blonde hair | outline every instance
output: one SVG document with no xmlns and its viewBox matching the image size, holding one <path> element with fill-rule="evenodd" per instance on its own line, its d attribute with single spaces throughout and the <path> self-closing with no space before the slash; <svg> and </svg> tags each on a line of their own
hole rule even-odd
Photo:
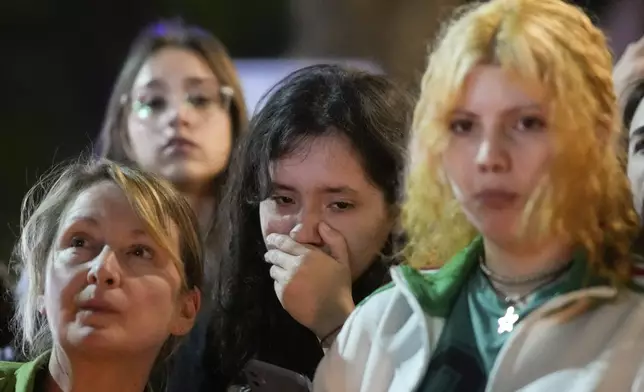
<svg viewBox="0 0 644 392">
<path fill-rule="evenodd" d="M 442 173 L 441 155 L 449 140 L 448 120 L 462 92 L 465 77 L 479 64 L 497 64 L 529 87 L 545 89 L 550 103 L 548 124 L 554 138 L 555 151 L 549 172 L 530 199 L 524 211 L 525 230 L 534 236 L 563 235 L 584 248 L 594 269 L 605 276 L 619 280 L 626 279 L 630 273 L 629 248 L 639 225 L 632 205 L 630 188 L 623 170 L 623 158 L 617 148 L 621 128 L 612 79 L 612 59 L 603 34 L 580 9 L 561 0 L 494 0 L 487 3 L 470 5 L 460 9 L 444 31 L 429 58 L 429 64 L 422 80 L 420 98 L 414 113 L 412 142 L 410 146 L 412 158 L 408 169 L 407 196 L 403 211 L 403 222 L 409 236 L 407 251 L 409 263 L 417 267 L 441 264 L 470 242 L 477 233 L 464 215 Z"/>
<path fill-rule="evenodd" d="M 103 159 L 79 161 L 53 170 L 45 176 L 27 193 L 22 205 L 21 235 L 14 252 L 15 262 L 19 264 L 28 281 L 26 293 L 20 297 L 14 323 L 21 338 L 21 347 L 25 356 L 33 357 L 52 347 L 52 337 L 45 319 L 39 312 L 39 297 L 44 293 L 46 265 L 49 261 L 60 221 L 66 209 L 82 191 L 100 182 L 107 181 L 114 183 L 123 191 L 135 212 L 144 223 L 148 232 L 154 240 L 171 255 L 182 279 L 182 290 L 201 289 L 203 277 L 203 249 L 198 233 L 198 225 L 191 208 L 182 196 L 167 182 L 153 175 Z M 180 247 L 179 254 L 172 248 L 171 229 L 174 224 L 178 230 Z"/>
</svg>

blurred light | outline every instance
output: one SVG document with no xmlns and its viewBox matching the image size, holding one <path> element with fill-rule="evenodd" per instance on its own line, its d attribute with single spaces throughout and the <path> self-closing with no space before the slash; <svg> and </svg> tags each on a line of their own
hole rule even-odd
<svg viewBox="0 0 644 392">
<path fill-rule="evenodd" d="M 375 73 L 383 73 L 382 69 L 374 63 L 368 61 L 345 59 L 261 59 L 255 60 L 246 59 L 233 61 L 239 73 L 247 104 L 250 116 L 254 113 L 257 108 L 259 102 L 265 93 L 278 82 L 291 73 L 299 69 L 310 65 L 319 64 L 338 64 L 352 67 Z"/>
</svg>

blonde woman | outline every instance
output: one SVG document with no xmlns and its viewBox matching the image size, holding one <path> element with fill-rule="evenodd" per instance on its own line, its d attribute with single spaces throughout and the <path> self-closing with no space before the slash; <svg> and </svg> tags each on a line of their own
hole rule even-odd
<svg viewBox="0 0 644 392">
<path fill-rule="evenodd" d="M 365 301 L 348 319 L 335 343 L 316 371 L 315 391 L 631 391 L 644 389 L 644 301 L 627 286 L 631 276 L 630 244 L 639 227 L 627 180 L 616 151 L 621 124 L 611 78 L 612 61 L 604 37 L 581 10 L 560 0 L 495 0 L 460 11 L 431 54 L 414 120 L 412 151 L 403 221 L 409 237 L 408 262 L 420 268 L 448 261 L 436 274 L 427 275 L 405 266 L 392 270 L 393 284 Z"/>
<path fill-rule="evenodd" d="M 73 164 L 32 190 L 25 200 L 24 220 L 17 254 L 28 277 L 28 290 L 22 298 L 17 315 L 23 338 L 25 354 L 33 360 L 27 364 L 0 362 L 0 387 L 1 391 L 90 392 L 112 391 L 139 392 L 145 390 L 153 368 L 162 370 L 163 362 L 177 343 L 177 338 L 188 333 L 193 326 L 200 304 L 203 252 L 198 233 L 198 224 L 188 203 L 168 184 L 151 175 L 106 161 Z M 36 200 L 44 192 L 44 198 Z"/>
</svg>

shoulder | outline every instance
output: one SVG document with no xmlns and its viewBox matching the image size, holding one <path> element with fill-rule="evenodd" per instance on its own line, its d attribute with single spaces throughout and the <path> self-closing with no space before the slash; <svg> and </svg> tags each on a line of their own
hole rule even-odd
<svg viewBox="0 0 644 392">
<path fill-rule="evenodd" d="M 16 362 L 0 362 L 0 391 L 5 392 L 29 392 L 33 390 L 33 384 L 39 371 L 45 369 L 50 355 L 49 350 L 29 362 L 22 363 Z"/>
<path fill-rule="evenodd" d="M 12 362 L 0 361 L 0 375 L 13 374 L 15 374 L 19 369 L 25 365 L 26 365 L 26 363 L 16 362 Z"/>
<path fill-rule="evenodd" d="M 18 374 L 22 372 L 21 370 L 28 364 L 23 363 L 9 362 L 0 361 L 0 390 L 4 392 L 5 391 L 13 391 L 17 383 Z"/>
<path fill-rule="evenodd" d="M 425 313 L 418 297 L 414 290 L 414 286 L 431 284 L 426 278 L 432 275 L 437 271 L 420 271 L 404 266 L 392 268 L 392 282 L 378 289 L 358 305 L 355 311 L 351 314 L 337 340 L 342 345 L 347 344 L 353 337 L 372 340 L 377 334 L 381 334 L 385 331 L 389 331 L 394 334 L 400 331 L 403 326 L 409 323 L 418 323 L 420 318 L 425 318 Z"/>
<path fill-rule="evenodd" d="M 331 347 L 318 367 L 314 381 L 314 390 L 319 391 L 356 390 L 366 390 L 375 385 L 386 385 L 394 378 L 393 369 L 397 363 L 404 362 L 415 357 L 425 357 L 421 346 L 422 336 L 432 336 L 440 331 L 442 321 L 426 314 L 414 291 L 413 284 L 424 285 L 430 284 L 425 279 L 425 273 L 413 270 L 408 267 L 394 267 L 391 272 L 393 282 L 379 289 L 361 303 L 350 316 Z"/>
</svg>

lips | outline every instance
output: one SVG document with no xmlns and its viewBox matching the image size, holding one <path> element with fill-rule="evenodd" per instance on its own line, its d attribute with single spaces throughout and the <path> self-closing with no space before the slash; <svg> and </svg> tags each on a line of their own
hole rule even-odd
<svg viewBox="0 0 644 392">
<path fill-rule="evenodd" d="M 183 151 L 195 148 L 198 146 L 192 141 L 182 137 L 173 137 L 164 145 L 163 150 L 172 151 L 179 151 L 177 150 Z"/>
<path fill-rule="evenodd" d="M 78 304 L 79 310 L 83 311 L 87 311 L 95 313 L 117 313 L 118 311 L 116 308 L 106 301 L 99 299 L 93 299 L 85 301 Z"/>
<path fill-rule="evenodd" d="M 518 198 L 518 194 L 516 193 L 503 190 L 489 189 L 491 190 L 485 190 L 476 194 L 475 197 L 476 201 L 485 207 L 493 209 L 501 209 L 508 208 L 514 205 Z"/>
</svg>

